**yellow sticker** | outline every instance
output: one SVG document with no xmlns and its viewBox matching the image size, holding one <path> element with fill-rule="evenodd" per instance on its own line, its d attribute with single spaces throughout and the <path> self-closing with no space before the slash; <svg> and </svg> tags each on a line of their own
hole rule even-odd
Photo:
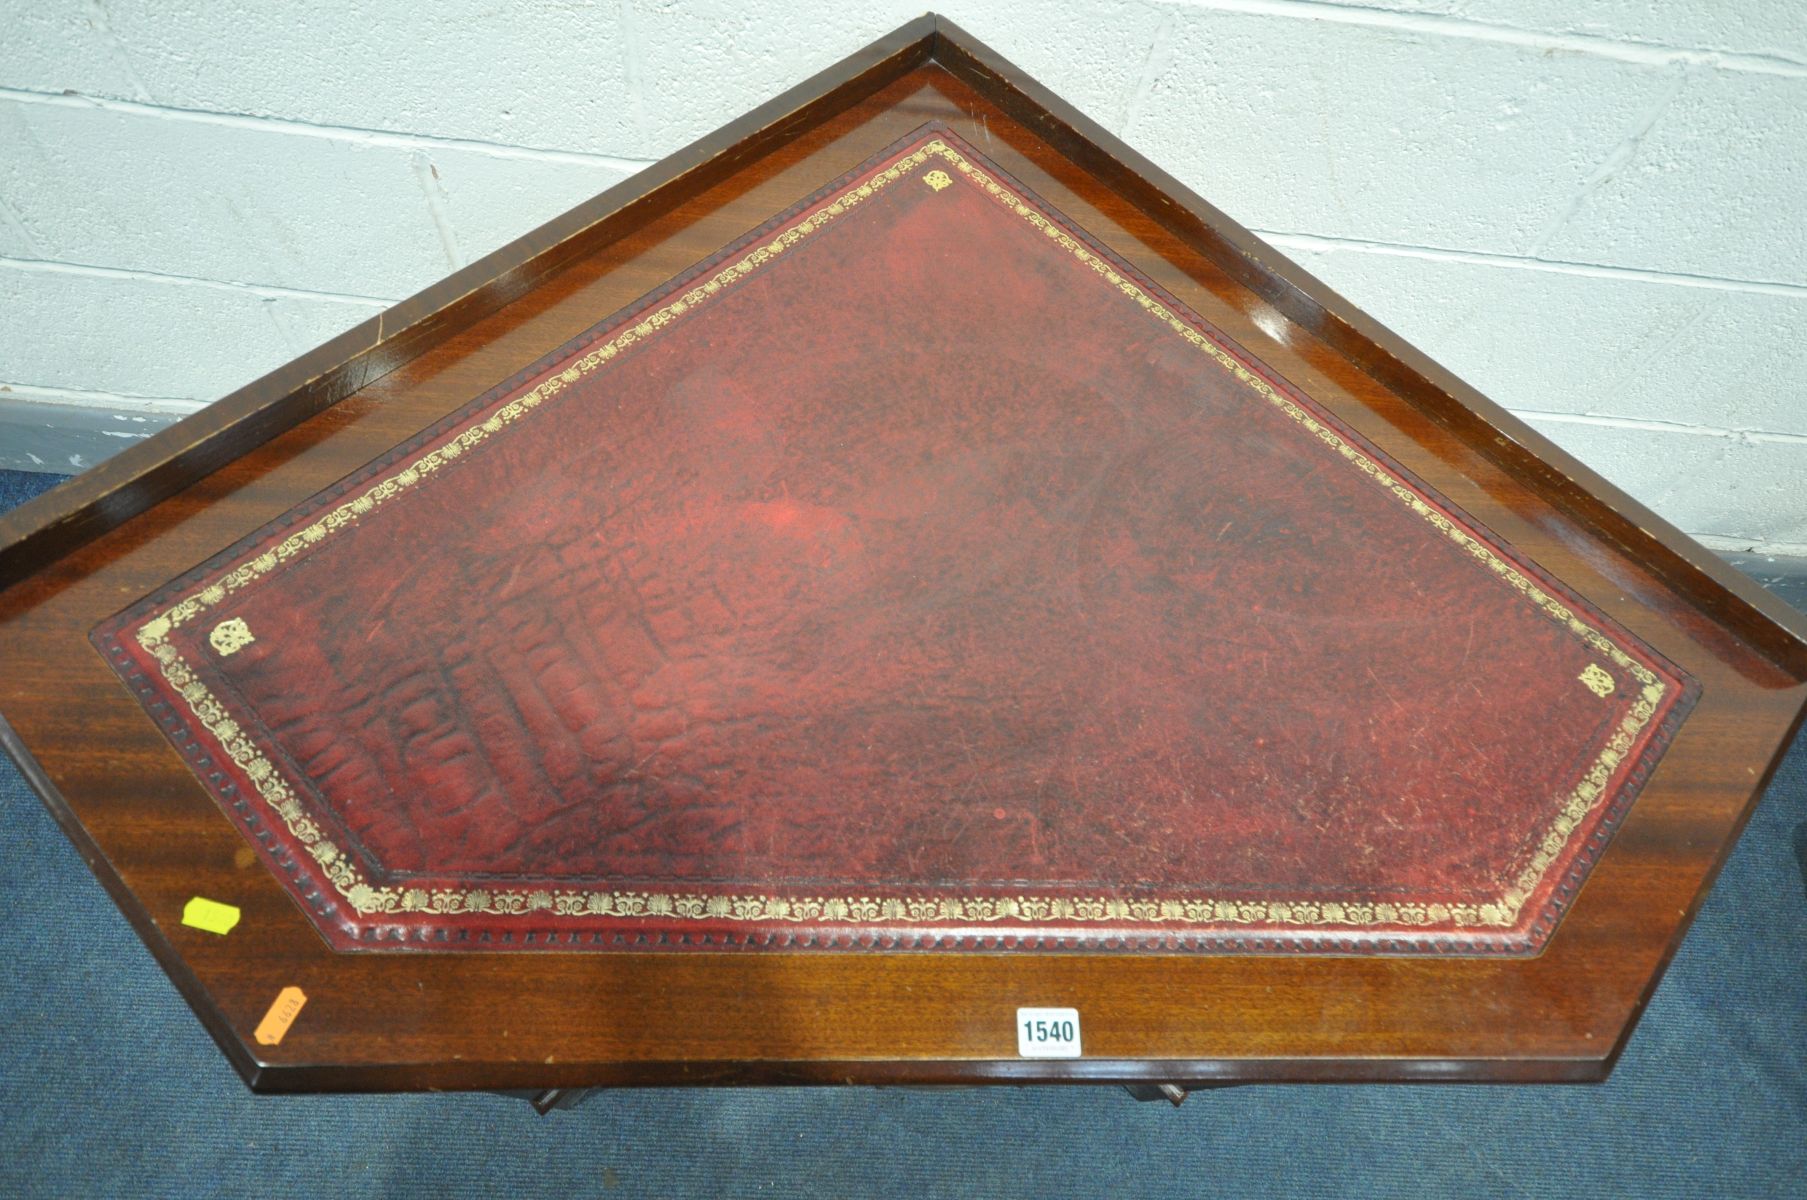
<svg viewBox="0 0 1807 1200">
<path fill-rule="evenodd" d="M 256 1041 L 265 1045 L 275 1045 L 280 1043 L 307 1000 L 302 990 L 294 986 L 289 986 L 282 989 L 254 1032 Z"/>
<path fill-rule="evenodd" d="M 240 920 L 240 911 L 237 907 L 197 896 L 188 901 L 183 912 L 182 923 L 189 926 L 219 935 L 226 935 Z"/>
</svg>

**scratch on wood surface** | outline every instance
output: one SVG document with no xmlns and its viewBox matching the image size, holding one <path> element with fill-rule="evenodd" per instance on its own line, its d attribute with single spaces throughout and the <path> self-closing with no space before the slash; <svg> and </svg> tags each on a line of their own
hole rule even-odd
<svg viewBox="0 0 1807 1200">
<path fill-rule="evenodd" d="M 1367 674 L 1374 680 L 1376 684 L 1393 702 L 1397 707 L 1403 710 L 1406 706 L 1375 672 L 1369 665 L 1366 669 Z"/>
</svg>

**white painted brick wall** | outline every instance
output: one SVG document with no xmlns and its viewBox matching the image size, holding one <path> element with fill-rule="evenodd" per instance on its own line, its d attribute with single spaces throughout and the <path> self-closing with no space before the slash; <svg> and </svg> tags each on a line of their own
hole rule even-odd
<svg viewBox="0 0 1807 1200">
<path fill-rule="evenodd" d="M 943 10 L 1395 328 L 1696 535 L 1719 547 L 1807 554 L 1807 72 L 1807 23 L 1796 0 L 1122 0 L 947 0 Z M 0 0 L 0 395 L 122 412 L 128 432 L 195 408 L 519 234 L 918 14 L 920 0 L 830 4 L 788 0 L 401 3 L 387 0 L 172 5 L 146 0 Z"/>
</svg>

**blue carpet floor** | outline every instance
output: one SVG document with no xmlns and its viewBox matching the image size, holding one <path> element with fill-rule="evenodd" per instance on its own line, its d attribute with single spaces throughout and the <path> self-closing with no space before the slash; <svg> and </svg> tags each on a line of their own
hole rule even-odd
<svg viewBox="0 0 1807 1200">
<path fill-rule="evenodd" d="M 0 914 L 12 935 L 0 981 L 0 1196 L 667 1197 L 789 1196 L 1128 1197 L 1202 1196 L 1807 1197 L 1807 896 L 1797 849 L 1807 836 L 1807 738 L 1784 763 L 1609 1082 L 1596 1086 L 1246 1087 L 1193 1096 L 1182 1109 L 1133 1102 L 1116 1089 L 618 1091 L 542 1120 L 523 1101 L 490 1095 L 255 1097 L 247 1092 L 18 775 L 0 760 Z M 23 500 L 42 480 L 0 472 L 0 507 Z"/>
</svg>

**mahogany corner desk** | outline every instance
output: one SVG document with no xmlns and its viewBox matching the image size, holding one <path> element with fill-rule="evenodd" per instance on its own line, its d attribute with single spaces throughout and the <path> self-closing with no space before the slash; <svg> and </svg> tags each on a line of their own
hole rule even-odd
<svg viewBox="0 0 1807 1200">
<path fill-rule="evenodd" d="M 1798 616 L 1361 313 L 949 22 L 929 15 L 395 308 L 0 520 L 0 737 L 234 1065 L 255 1089 L 550 1089 L 681 1083 L 1087 1081 L 1181 1088 L 1258 1080 L 1591 1080 L 1605 1076 L 1807 706 L 1807 642 Z"/>
</svg>

